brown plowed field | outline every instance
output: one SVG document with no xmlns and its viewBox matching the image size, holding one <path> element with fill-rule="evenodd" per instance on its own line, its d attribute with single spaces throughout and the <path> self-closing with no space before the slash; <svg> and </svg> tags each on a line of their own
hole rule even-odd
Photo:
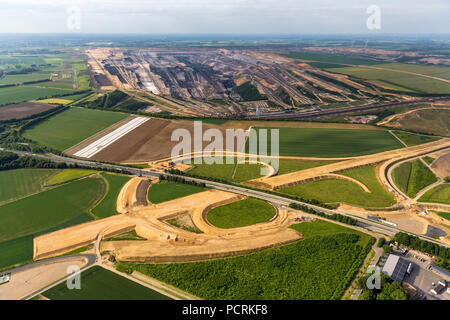
<svg viewBox="0 0 450 320">
<path fill-rule="evenodd" d="M 0 121 L 3 120 L 21 119 L 37 114 L 44 112 L 51 109 L 55 108 L 57 106 L 44 103 L 26 102 L 27 103 L 22 103 L 4 106 L 0 106 Z"/>
</svg>

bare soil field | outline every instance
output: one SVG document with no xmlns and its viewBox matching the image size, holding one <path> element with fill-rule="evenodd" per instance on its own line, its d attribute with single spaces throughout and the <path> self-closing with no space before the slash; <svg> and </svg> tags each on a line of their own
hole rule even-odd
<svg viewBox="0 0 450 320">
<path fill-rule="evenodd" d="M 3 120 L 21 119 L 37 114 L 44 112 L 51 109 L 55 108 L 57 106 L 44 103 L 28 102 L 23 103 L 15 104 L 0 107 L 0 121 Z"/>
<path fill-rule="evenodd" d="M 450 153 L 448 153 L 442 156 L 441 156 L 434 161 L 431 167 L 439 176 L 444 177 L 450 177 Z"/>
</svg>

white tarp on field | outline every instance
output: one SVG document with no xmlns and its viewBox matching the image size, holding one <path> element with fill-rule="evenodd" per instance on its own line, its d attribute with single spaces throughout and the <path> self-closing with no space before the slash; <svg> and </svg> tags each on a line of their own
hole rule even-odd
<svg viewBox="0 0 450 320">
<path fill-rule="evenodd" d="M 119 139 L 149 120 L 151 118 L 137 117 L 117 129 L 97 140 L 81 150 L 73 154 L 78 157 L 86 158 L 90 158 Z"/>
</svg>

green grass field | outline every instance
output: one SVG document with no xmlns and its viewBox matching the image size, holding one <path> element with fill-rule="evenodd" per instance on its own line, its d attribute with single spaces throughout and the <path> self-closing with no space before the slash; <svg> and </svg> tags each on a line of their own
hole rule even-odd
<svg viewBox="0 0 450 320">
<path fill-rule="evenodd" d="M 450 212 L 438 212 L 437 214 L 443 218 L 447 220 L 450 220 Z"/>
<path fill-rule="evenodd" d="M 58 172 L 58 170 L 36 169 L 19 169 L 13 170 L 0 171 L 0 203 L 32 194 L 38 192 L 43 189 L 43 187 L 48 178 Z"/>
<path fill-rule="evenodd" d="M 58 187 L 0 206 L 0 219 L 2 222 L 0 225 L 0 241 L 4 241 L 23 236 L 37 233 L 63 223 L 76 217 L 84 214 L 103 195 L 105 188 L 103 181 L 97 178 L 90 178 L 68 183 Z"/>
<path fill-rule="evenodd" d="M 437 181 L 437 177 L 433 173 L 427 166 L 423 164 L 421 160 L 418 159 L 412 162 L 406 162 L 400 165 L 394 169 L 393 174 L 394 181 L 399 188 L 404 192 L 411 198 L 414 198 L 421 190 Z"/>
<path fill-rule="evenodd" d="M 73 180 L 91 175 L 98 172 L 98 171 L 93 170 L 77 169 L 70 169 L 68 170 L 64 170 L 57 173 L 48 179 L 46 183 L 47 185 L 51 185 L 63 183 L 68 181 Z"/>
<path fill-rule="evenodd" d="M 379 64 L 380 62 L 375 60 L 344 55 L 339 55 L 324 53 L 302 52 L 292 52 L 286 55 L 288 58 L 307 60 L 318 62 L 322 64 L 315 65 L 318 67 L 333 67 L 341 65 L 368 65 Z"/>
<path fill-rule="evenodd" d="M 400 131 L 393 131 L 393 133 L 409 147 L 409 146 L 413 146 L 422 144 L 434 141 L 441 139 L 442 138 L 423 135 L 416 134 Z"/>
<path fill-rule="evenodd" d="M 0 206 L 0 218 L 5 223 L 0 225 L 0 269 L 13 266 L 18 264 L 22 264 L 32 260 L 33 252 L 33 237 L 48 233 L 93 220 L 93 218 L 86 212 L 101 196 L 106 189 L 101 180 L 97 178 L 91 178 L 65 184 L 61 186 L 41 192 L 13 202 Z"/>
<path fill-rule="evenodd" d="M 52 96 L 66 94 L 71 92 L 71 90 L 67 90 L 55 88 L 50 88 L 40 87 L 36 85 L 24 85 L 22 86 L 9 87 L 5 88 L 0 88 L 0 104 L 3 105 L 22 102 L 31 100 L 35 100 L 47 98 Z"/>
<path fill-rule="evenodd" d="M 320 300 L 339 299 L 342 295 L 365 258 L 367 252 L 365 248 L 370 245 L 371 237 L 343 227 L 336 228 L 334 224 L 323 221 L 310 223 L 307 227 L 303 227 L 307 222 L 292 227 L 305 234 L 305 239 L 290 244 L 243 256 L 192 263 L 160 264 L 123 264 L 124 267 L 130 268 L 177 287 L 203 299 L 258 300 L 270 299 L 303 300 Z"/>
<path fill-rule="evenodd" d="M 431 76 L 447 80 L 450 80 L 450 67 L 423 66 L 395 63 L 391 64 L 381 64 L 374 66 L 376 68 L 360 66 L 356 67 L 332 68 L 328 68 L 325 70 L 332 72 L 344 74 L 364 79 L 371 80 L 383 86 L 387 86 L 399 90 L 419 93 L 436 94 L 450 94 L 450 88 L 449 83 L 441 80 L 424 77 L 421 75 Z M 411 72 L 415 74 L 400 72 L 402 71 Z"/>
<path fill-rule="evenodd" d="M 436 187 L 426 192 L 419 200 L 421 202 L 428 202 L 435 203 L 450 204 L 450 184 L 444 184 Z"/>
<path fill-rule="evenodd" d="M 148 192 L 148 199 L 151 203 L 156 204 L 179 198 L 194 194 L 200 192 L 208 190 L 208 189 L 197 186 L 179 183 L 173 182 L 163 181 L 157 184 L 151 185 Z"/>
<path fill-rule="evenodd" d="M 333 163 L 335 163 L 335 161 L 312 161 L 292 160 L 288 160 L 280 159 L 279 164 L 278 176 L 279 175 L 280 175 L 288 173 L 317 167 Z"/>
<path fill-rule="evenodd" d="M 0 269 L 7 268 L 20 263 L 31 262 L 33 258 L 33 235 L 28 235 L 30 236 L 26 236 L 2 242 L 0 242 Z"/>
<path fill-rule="evenodd" d="M 54 116 L 25 131 L 24 136 L 46 146 L 62 151 L 73 146 L 96 133 L 129 116 L 121 113 L 79 108 L 72 108 Z"/>
<path fill-rule="evenodd" d="M 48 73 L 31 73 L 29 74 L 11 75 L 7 75 L 4 77 L 0 79 L 0 85 L 17 84 L 27 82 L 45 80 L 49 80 L 50 74 Z"/>
<path fill-rule="evenodd" d="M 361 207 L 378 208 L 392 206 L 395 202 L 394 197 L 380 185 L 376 177 L 374 167 L 370 166 L 361 168 L 353 169 L 340 173 L 342 174 L 351 177 L 365 184 L 372 193 L 367 193 L 358 185 L 350 181 L 334 179 L 326 179 L 305 183 L 282 189 L 279 191 L 281 192 L 302 197 L 306 199 L 315 199 L 325 203 L 344 203 Z"/>
<path fill-rule="evenodd" d="M 208 164 L 204 163 L 200 164 L 192 164 L 195 166 L 187 172 L 193 175 L 209 178 L 218 179 L 225 181 L 238 183 L 261 177 L 261 171 L 262 165 L 256 164 L 247 163 L 241 164 L 237 164 L 237 159 L 234 159 L 234 164 L 227 164 L 225 157 L 222 164 Z"/>
<path fill-rule="evenodd" d="M 338 157 L 348 157 L 364 155 L 395 149 L 403 147 L 401 143 L 387 131 L 381 130 L 343 129 L 321 128 L 292 128 L 284 127 L 279 129 L 280 138 L 279 145 L 279 154 L 282 156 L 315 157 L 329 158 Z M 268 134 L 268 150 L 271 150 L 270 134 Z M 255 128 L 257 131 L 263 128 Z M 248 151 L 248 143 L 246 147 Z"/>
<path fill-rule="evenodd" d="M 119 194 L 123 186 L 131 177 L 125 176 L 105 173 L 101 173 L 102 177 L 107 181 L 108 187 L 108 192 L 102 200 L 92 211 L 95 216 L 99 218 L 105 218 L 117 214 L 116 206 L 116 202 Z"/>
<path fill-rule="evenodd" d="M 98 266 L 95 266 L 81 273 L 81 290 L 69 290 L 64 282 L 44 292 L 42 295 L 52 300 L 171 300 L 170 298 L 130 280 L 108 270 L 102 268 Z"/>
<path fill-rule="evenodd" d="M 236 228 L 269 221 L 274 216 L 276 212 L 274 207 L 265 201 L 253 198 L 248 198 L 243 200 L 217 207 L 207 213 L 207 218 L 208 222 L 217 227 L 225 229 L 230 228 Z"/>
</svg>

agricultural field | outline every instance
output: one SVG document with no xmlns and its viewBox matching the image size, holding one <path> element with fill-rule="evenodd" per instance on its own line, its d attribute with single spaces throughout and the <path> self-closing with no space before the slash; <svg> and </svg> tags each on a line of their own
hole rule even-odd
<svg viewBox="0 0 450 320">
<path fill-rule="evenodd" d="M 292 52 L 286 55 L 289 58 L 313 61 L 313 63 L 307 62 L 312 66 L 320 68 L 330 68 L 341 67 L 344 65 L 369 65 L 380 64 L 381 62 L 373 59 L 369 59 L 350 56 L 344 55 L 339 55 L 323 53 L 303 52 Z"/>
<path fill-rule="evenodd" d="M 279 145 L 279 150 L 280 156 L 305 157 L 319 157 L 326 158 L 349 157 L 364 155 L 386 151 L 403 147 L 401 143 L 387 131 L 381 130 L 343 129 L 321 128 L 290 128 L 284 127 L 279 129 L 279 134 L 280 138 Z M 268 151 L 271 147 L 270 134 L 268 134 Z M 255 128 L 257 131 L 263 128 Z M 248 143 L 246 147 L 248 151 Z"/>
<path fill-rule="evenodd" d="M 50 73 L 29 73 L 29 74 L 7 75 L 4 77 L 0 79 L 0 86 L 4 85 L 17 84 L 23 84 L 21 83 L 36 81 L 49 80 L 50 76 Z"/>
<path fill-rule="evenodd" d="M 444 109 L 428 108 L 397 115 L 396 117 L 387 123 L 388 126 L 408 130 L 444 136 L 450 136 L 450 108 Z"/>
<path fill-rule="evenodd" d="M 429 136 L 416 134 L 402 131 L 393 131 L 393 135 L 394 134 L 409 147 L 412 146 L 418 145 L 435 141 L 441 139 L 438 137 Z"/>
<path fill-rule="evenodd" d="M 73 146 L 96 133 L 129 116 L 121 113 L 78 108 L 73 107 L 48 119 L 25 131 L 24 136 L 41 144 L 62 151 Z"/>
<path fill-rule="evenodd" d="M 69 89 L 52 88 L 44 87 L 36 84 L 34 85 L 28 85 L 0 88 L 0 104 L 5 105 L 14 103 L 18 103 L 32 100 L 36 100 L 48 98 L 55 96 L 67 94 L 74 91 Z"/>
<path fill-rule="evenodd" d="M 253 198 L 249 198 L 214 208 L 207 213 L 207 219 L 209 223 L 219 228 L 227 229 L 230 228 L 236 228 L 251 225 L 268 221 L 274 217 L 276 212 L 274 207 L 265 201 Z"/>
<path fill-rule="evenodd" d="M 449 204 L 450 206 L 450 184 L 444 184 L 436 187 L 426 192 L 419 200 L 421 202 L 440 203 L 445 204 Z"/>
<path fill-rule="evenodd" d="M 370 80 L 381 86 L 403 91 L 426 94 L 450 94 L 450 86 L 448 80 L 450 80 L 450 67 L 419 66 L 395 63 L 396 64 L 379 64 L 375 66 L 360 66 L 340 68 L 326 68 L 327 71 L 353 76 L 358 78 Z"/>
<path fill-rule="evenodd" d="M 161 181 L 160 183 L 151 185 L 148 192 L 148 199 L 151 203 L 156 204 L 164 202 L 183 197 L 207 190 L 208 189 L 197 186 L 179 183 L 166 181 Z"/>
<path fill-rule="evenodd" d="M 393 179 L 397 186 L 411 198 L 414 198 L 421 190 L 437 181 L 436 177 L 430 169 L 419 159 L 412 162 L 406 162 L 400 165 L 394 169 L 393 174 Z"/>
<path fill-rule="evenodd" d="M 54 175 L 49 179 L 47 180 L 46 184 L 49 185 L 59 184 L 84 177 L 97 173 L 98 172 L 94 170 L 76 169 L 70 169 L 68 170 L 64 170 Z"/>
<path fill-rule="evenodd" d="M 0 269 L 14 265 L 23 263 L 31 260 L 33 255 L 33 237 L 52 232 L 61 229 L 86 222 L 93 219 L 87 212 L 102 196 L 106 188 L 101 180 L 97 178 L 90 178 L 65 184 L 61 186 L 28 196 L 28 197 L 5 204 L 0 207 L 0 219 L 5 222 L 0 225 L 0 250 Z"/>
<path fill-rule="evenodd" d="M 262 165 L 249 163 L 239 164 L 237 163 L 237 159 L 234 159 L 234 164 L 226 164 L 226 158 L 223 159 L 223 164 L 208 164 L 204 163 L 200 164 L 192 164 L 195 166 L 187 172 L 187 173 L 197 176 L 222 180 L 223 181 L 233 182 L 238 183 L 261 177 L 261 171 Z"/>
<path fill-rule="evenodd" d="M 9 201 L 23 197 L 38 192 L 42 190 L 48 178 L 56 174 L 59 170 L 35 169 L 18 169 L 12 170 L 0 171 L 0 204 Z"/>
<path fill-rule="evenodd" d="M 4 120 L 23 119 L 55 108 L 55 106 L 46 103 L 38 102 L 27 102 L 23 103 L 15 104 L 3 106 L 0 107 L 0 121 Z"/>
<path fill-rule="evenodd" d="M 351 181 L 335 179 L 324 179 L 297 185 L 279 190 L 280 192 L 297 196 L 307 199 L 315 199 L 325 203 L 344 203 L 360 207 L 374 208 L 389 207 L 395 203 L 393 196 L 381 186 L 376 177 L 375 169 L 372 165 L 367 167 L 353 169 L 340 173 L 341 174 L 355 179 L 363 183 L 371 192 L 369 193 L 365 192 L 362 187 Z"/>
<path fill-rule="evenodd" d="M 280 159 L 279 162 L 279 166 L 278 175 L 286 174 L 287 173 L 299 171 L 317 167 L 325 165 L 334 163 L 336 161 L 314 161 L 294 160 L 290 160 Z"/>
<path fill-rule="evenodd" d="M 69 290 L 65 282 L 62 283 L 44 292 L 42 295 L 51 300 L 171 300 L 171 299 L 149 288 L 143 286 L 131 280 L 125 278 L 115 273 L 98 266 L 95 266 L 81 273 L 81 278 L 82 288 L 79 290 Z"/>
<path fill-rule="evenodd" d="M 99 218 L 105 218 L 117 214 L 116 206 L 116 202 L 119 194 L 123 186 L 131 177 L 116 174 L 102 173 L 101 175 L 107 183 L 108 187 L 108 191 L 105 196 L 101 201 L 92 211 L 95 216 Z"/>
<path fill-rule="evenodd" d="M 192 263 L 160 264 L 119 264 L 123 267 L 135 270 L 181 289 L 203 299 L 235 299 L 250 300 L 255 299 L 262 300 L 266 299 L 313 300 L 340 299 L 361 264 L 365 258 L 371 245 L 371 237 L 344 227 L 336 228 L 334 224 L 321 221 L 317 221 L 310 223 L 303 223 L 292 226 L 298 231 L 304 233 L 304 239 L 290 244 L 243 256 Z"/>
<path fill-rule="evenodd" d="M 0 207 L 0 218 L 3 222 L 0 226 L 0 241 L 5 241 L 14 238 L 42 231 L 86 213 L 101 197 L 105 190 L 104 182 L 97 178 L 91 178 L 72 182 L 40 193 L 35 194 L 17 201 L 11 202 Z"/>
</svg>

